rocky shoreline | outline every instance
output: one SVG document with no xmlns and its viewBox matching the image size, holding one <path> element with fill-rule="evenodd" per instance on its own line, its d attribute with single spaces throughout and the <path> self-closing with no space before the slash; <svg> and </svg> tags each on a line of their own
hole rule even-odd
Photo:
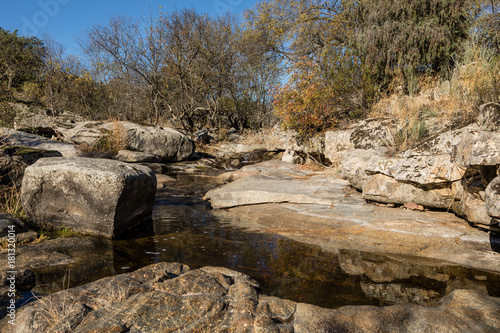
<svg viewBox="0 0 500 333">
<path fill-rule="evenodd" d="M 431 308 L 414 305 L 398 305 L 386 307 L 362 306 L 347 306 L 336 309 L 326 309 L 311 305 L 289 301 L 260 294 L 258 284 L 246 275 L 225 268 L 209 267 L 193 270 L 179 263 L 158 263 L 133 272 L 103 279 L 78 287 L 56 293 L 22 307 L 17 314 L 18 331 L 27 332 L 163 332 L 167 331 L 206 332 L 392 332 L 401 330 L 415 332 L 496 332 L 500 326 L 500 299 L 477 294 L 471 291 L 457 290 L 444 297 L 437 307 Z M 5 331 L 10 328 L 6 318 L 0 321 L 0 330 Z"/>
<path fill-rule="evenodd" d="M 499 201 L 500 105 L 488 104 L 481 108 L 478 122 L 467 127 L 436 134 L 419 146 L 400 152 L 387 146 L 397 122 L 392 119 L 373 119 L 358 123 L 353 129 L 326 133 L 325 140 L 303 147 L 287 137 L 270 140 L 257 148 L 284 152 L 282 161 L 274 160 L 243 166 L 235 154 L 253 150 L 257 145 L 229 144 L 218 146 L 218 154 L 229 157 L 227 165 L 235 169 L 213 179 L 222 186 L 207 192 L 205 198 L 214 209 L 212 213 L 241 228 L 276 234 L 338 254 L 348 250 L 434 260 L 487 272 L 500 273 Z M 56 293 L 18 309 L 17 318 L 24 331 L 92 332 L 96 331 L 151 332 L 170 330 L 220 332 L 224 331 L 273 332 L 374 332 L 406 331 L 495 332 L 500 328 L 500 299 L 469 290 L 455 290 L 443 298 L 437 308 L 409 304 L 384 307 L 356 306 L 328 309 L 267 296 L 260 293 L 258 284 L 245 275 L 225 268 L 208 267 L 192 270 L 180 263 L 159 263 L 133 272 L 106 278 Z M 156 188 L 169 186 L 173 179 L 161 174 L 165 166 L 159 162 L 186 160 L 193 156 L 194 144 L 187 136 L 169 129 L 148 127 L 125 123 L 80 122 L 65 122 L 64 129 L 57 127 L 67 143 L 4 129 L 4 140 L 8 145 L 27 146 L 33 149 L 22 154 L 2 151 L 0 165 L 12 183 L 19 184 L 24 172 L 22 201 L 32 221 L 41 223 L 50 219 L 57 226 L 71 225 L 77 231 L 113 238 L 150 216 Z M 44 267 L 56 266 L 89 265 L 85 253 L 95 253 L 97 260 L 92 269 L 107 276 L 112 258 L 109 240 L 94 241 L 92 237 L 68 241 L 60 239 L 22 247 L 18 258 L 23 267 L 16 278 L 26 290 L 37 285 L 50 275 Z M 76 157 L 75 143 L 94 144 L 117 128 L 128 133 L 132 150 L 121 150 L 114 161 Z M 323 156 L 335 165 L 328 168 L 314 168 L 293 163 L 303 163 L 314 156 Z M 346 270 L 363 271 L 362 264 L 353 262 Z M 97 217 L 88 218 L 95 207 L 101 207 Z M 8 328 L 7 318 L 3 318 L 0 327 Z M 124 224 L 124 211 L 132 219 Z M 7 285 L 7 276 L 2 274 L 3 286 Z M 60 198 L 41 205 L 44 199 Z M 90 194 L 100 188 L 99 196 Z M 50 316 L 46 315 L 48 306 L 52 308 Z M 110 185 L 116 185 L 116 190 L 109 191 Z M 147 195 L 140 191 L 147 187 Z"/>
</svg>

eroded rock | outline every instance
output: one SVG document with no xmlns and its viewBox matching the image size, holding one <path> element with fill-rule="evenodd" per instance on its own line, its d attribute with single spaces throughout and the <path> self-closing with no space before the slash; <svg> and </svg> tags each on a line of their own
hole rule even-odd
<svg viewBox="0 0 500 333">
<path fill-rule="evenodd" d="M 387 154 L 388 150 L 384 148 L 380 148 L 378 149 L 372 149 L 368 150 L 362 149 L 356 149 L 347 151 L 342 158 L 341 167 L 341 176 L 350 182 L 352 186 L 361 191 L 365 182 L 370 178 L 366 171 L 369 165 L 377 166 L 377 162 Z"/>
<path fill-rule="evenodd" d="M 41 134 L 50 136 L 56 134 L 58 128 L 72 128 L 78 122 L 83 121 L 83 118 L 72 113 L 34 107 L 30 107 L 20 104 L 15 104 L 14 106 L 17 110 L 14 122 L 14 128 L 19 131 L 25 131 L 33 133 Z"/>
<path fill-rule="evenodd" d="M 350 139 L 354 129 L 348 129 L 350 130 L 333 131 L 329 131 L 325 133 L 325 157 L 329 159 L 333 163 L 340 163 L 345 152 L 351 149 L 354 149 L 354 143 Z"/>
<path fill-rule="evenodd" d="M 363 198 L 367 200 L 386 203 L 404 204 L 411 202 L 428 207 L 449 209 L 454 201 L 454 195 L 451 188 L 447 188 L 428 190 L 422 189 L 407 183 L 403 183 L 383 174 L 376 174 L 368 179 L 363 186 Z"/>
<path fill-rule="evenodd" d="M 487 103 L 480 106 L 479 111 L 478 124 L 481 130 L 490 131 L 496 131 L 500 129 L 500 103 Z"/>
<path fill-rule="evenodd" d="M 500 164 L 500 132 L 482 131 L 472 131 L 465 135 L 463 139 L 457 147 L 456 158 L 456 162 L 462 166 L 468 167 L 473 166 L 491 166 Z"/>
<path fill-rule="evenodd" d="M 0 128 L 0 137 L 4 143 L 10 146 L 18 146 L 27 147 L 40 150 L 55 151 L 59 152 L 63 157 L 74 157 L 78 156 L 78 151 L 74 145 L 67 143 L 51 140 L 41 136 L 27 133 L 6 128 Z"/>
<path fill-rule="evenodd" d="M 355 149 L 371 149 L 385 146 L 389 147 L 394 145 L 394 139 L 392 132 L 396 125 L 396 118 L 374 118 L 363 120 L 357 123 L 355 129 L 350 135 L 350 139 Z"/>
</svg>

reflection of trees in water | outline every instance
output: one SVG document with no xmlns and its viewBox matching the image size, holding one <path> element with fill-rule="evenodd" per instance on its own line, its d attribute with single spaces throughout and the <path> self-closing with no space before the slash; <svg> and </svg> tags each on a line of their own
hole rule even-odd
<svg viewBox="0 0 500 333">
<path fill-rule="evenodd" d="M 276 296 L 293 299 L 300 302 L 312 303 L 328 307 L 335 307 L 350 304 L 378 304 L 378 302 L 366 297 L 360 286 L 361 277 L 344 273 L 341 269 L 337 255 L 321 250 L 321 248 L 286 239 L 279 239 L 269 263 L 270 273 L 266 278 L 269 290 L 273 290 L 272 294 Z"/>
<path fill-rule="evenodd" d="M 263 293 L 297 301 L 333 308 L 344 305 L 385 305 L 407 303 L 430 305 L 436 304 L 442 296 L 456 289 L 472 289 L 484 294 L 500 297 L 500 275 L 470 270 L 462 267 L 449 265 L 442 261 L 397 255 L 369 253 L 352 250 L 339 250 L 335 253 L 324 251 L 319 247 L 298 242 L 272 234 L 251 232 L 247 229 L 231 227 L 234 215 L 223 211 L 212 211 L 199 196 L 196 187 L 203 188 L 208 180 L 192 182 L 192 177 L 179 177 L 173 188 L 158 193 L 152 225 L 138 227 L 124 240 L 114 242 L 115 266 L 117 273 L 125 272 L 120 267 L 129 266 L 131 271 L 157 261 L 180 262 L 195 268 L 206 266 L 220 266 L 236 270 L 254 277 L 261 285 Z M 246 225 L 244 220 L 237 225 Z"/>
<path fill-rule="evenodd" d="M 277 246 L 270 261 L 271 274 L 265 277 L 277 296 L 293 295 L 293 299 L 304 302 L 321 302 L 326 306 L 337 306 L 345 304 L 372 304 L 383 305 L 413 303 L 427 306 L 436 305 L 443 296 L 456 289 L 471 289 L 485 295 L 500 296 L 500 275 L 473 270 L 463 267 L 447 264 L 441 261 L 426 259 L 368 253 L 351 250 L 339 250 L 338 255 L 320 250 L 321 248 L 283 239 L 277 242 Z"/>
</svg>

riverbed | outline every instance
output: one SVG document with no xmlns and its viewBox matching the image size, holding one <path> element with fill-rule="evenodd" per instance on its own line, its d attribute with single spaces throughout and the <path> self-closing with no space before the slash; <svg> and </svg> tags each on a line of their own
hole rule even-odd
<svg viewBox="0 0 500 333">
<path fill-rule="evenodd" d="M 173 179 L 158 190 L 153 217 L 149 223 L 143 224 L 113 242 L 113 265 L 116 274 L 129 272 L 152 263 L 163 261 L 174 261 L 186 264 L 193 268 L 208 266 L 226 267 L 249 275 L 259 282 L 263 293 L 295 301 L 308 303 L 330 308 L 336 308 L 346 305 L 373 305 L 380 306 L 409 303 L 430 306 L 436 305 L 442 297 L 456 289 L 471 289 L 486 295 L 500 297 L 500 274 L 468 268 L 441 260 L 429 259 L 394 254 L 374 253 L 352 250 L 325 251 L 318 246 L 310 245 L 268 232 L 259 231 L 241 226 L 241 220 L 236 225 L 227 214 L 214 214 L 208 202 L 201 199 L 206 192 L 220 184 L 215 176 L 221 171 L 198 166 L 185 169 L 172 169 L 167 175 Z"/>
</svg>

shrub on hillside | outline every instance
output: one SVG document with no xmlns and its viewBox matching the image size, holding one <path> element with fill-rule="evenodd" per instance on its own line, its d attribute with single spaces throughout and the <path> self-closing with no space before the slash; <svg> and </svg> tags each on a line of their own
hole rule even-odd
<svg viewBox="0 0 500 333">
<path fill-rule="evenodd" d="M 319 63 L 304 59 L 295 63 L 290 74 L 289 83 L 274 90 L 274 105 L 276 114 L 286 128 L 296 130 L 302 135 L 312 135 L 333 128 L 343 119 L 360 117 L 369 109 L 375 93 L 375 89 L 370 80 L 365 74 L 356 58 L 349 55 L 344 49 L 337 53 L 331 52 L 323 56 Z"/>
</svg>

